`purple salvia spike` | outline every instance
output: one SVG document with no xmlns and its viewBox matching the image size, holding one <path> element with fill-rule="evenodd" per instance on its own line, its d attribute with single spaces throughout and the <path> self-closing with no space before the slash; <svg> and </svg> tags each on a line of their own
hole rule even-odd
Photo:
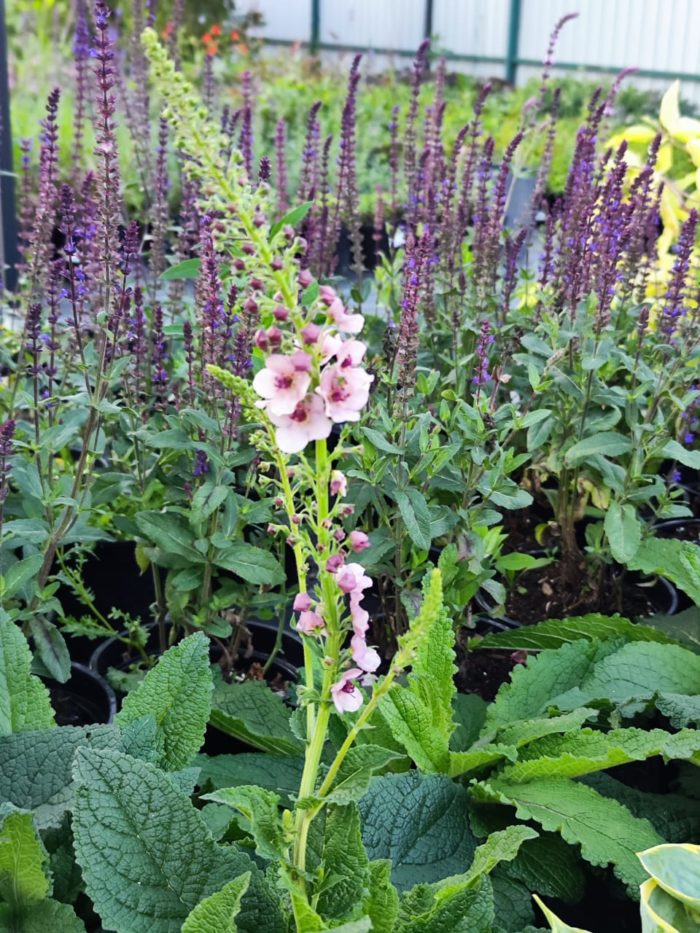
<svg viewBox="0 0 700 933">
<path fill-rule="evenodd" d="M 289 209 L 288 192 L 288 183 L 286 153 L 286 122 L 284 118 L 277 121 L 275 136 L 275 176 L 277 200 L 276 208 L 279 217 L 284 216 Z"/>
</svg>

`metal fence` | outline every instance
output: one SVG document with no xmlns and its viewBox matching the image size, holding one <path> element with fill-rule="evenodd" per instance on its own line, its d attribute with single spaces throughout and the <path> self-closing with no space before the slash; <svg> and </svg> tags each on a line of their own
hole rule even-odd
<svg viewBox="0 0 700 933">
<path fill-rule="evenodd" d="M 624 67 L 637 67 L 636 83 L 662 89 L 675 77 L 684 82 L 684 96 L 700 103 L 700 0 L 243 0 L 238 7 L 258 9 L 266 19 L 263 34 L 268 41 L 286 44 L 300 41 L 319 51 L 371 50 L 380 56 L 411 56 L 424 37 L 433 37 L 434 45 L 458 66 L 480 75 L 497 76 L 514 83 L 526 80 L 540 68 L 554 23 L 567 12 L 579 12 L 579 18 L 565 27 L 557 47 L 555 67 L 561 71 L 614 75 Z"/>
</svg>

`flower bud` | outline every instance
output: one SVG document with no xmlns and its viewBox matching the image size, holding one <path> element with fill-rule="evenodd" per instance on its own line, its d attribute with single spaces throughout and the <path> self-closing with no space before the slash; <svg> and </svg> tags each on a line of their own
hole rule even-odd
<svg viewBox="0 0 700 933">
<path fill-rule="evenodd" d="M 358 530 L 352 530 L 349 537 L 351 549 L 358 554 L 370 546 L 370 540 L 366 533 Z"/>
<path fill-rule="evenodd" d="M 258 308 L 258 304 L 252 297 L 248 297 L 244 303 L 244 310 L 249 313 L 253 313 L 257 312 Z"/>
<path fill-rule="evenodd" d="M 267 331 L 267 337 L 269 341 L 271 347 L 276 348 L 280 346 L 282 339 L 282 334 L 280 330 L 275 326 L 271 326 Z"/>
<path fill-rule="evenodd" d="M 255 292 L 263 289 L 263 283 L 261 279 L 257 277 L 250 278 L 250 286 Z"/>
<path fill-rule="evenodd" d="M 269 342 L 266 331 L 263 329 L 259 329 L 255 335 L 254 341 L 257 348 L 263 351 L 267 351 L 269 348 Z"/>
<path fill-rule="evenodd" d="M 305 344 L 310 345 L 316 344 L 321 333 L 321 327 L 313 323 L 308 324 L 302 329 L 301 334 L 303 340 Z"/>
<path fill-rule="evenodd" d="M 243 271 L 246 269 L 246 265 L 245 261 L 241 258 L 236 258 L 233 263 L 234 267 L 237 271 Z"/>
<path fill-rule="evenodd" d="M 294 611 L 302 612 L 307 611 L 312 607 L 312 601 L 308 594 L 309 593 L 301 592 L 294 598 L 293 607 Z"/>
<path fill-rule="evenodd" d="M 299 285 L 303 288 L 307 288 L 313 282 L 313 278 L 312 274 L 309 269 L 304 269 L 300 271 L 298 277 L 298 281 Z"/>
<path fill-rule="evenodd" d="M 281 305 L 277 305 L 274 309 L 273 314 L 276 320 L 282 322 L 286 321 L 289 316 L 289 311 L 285 306 Z"/>
<path fill-rule="evenodd" d="M 255 248 L 252 242 L 246 242 L 242 244 L 242 251 L 247 255 L 254 255 L 255 252 Z"/>
<path fill-rule="evenodd" d="M 276 257 L 271 261 L 270 265 L 273 271 L 278 271 L 282 270 L 283 266 L 283 261 L 280 257 Z"/>
<path fill-rule="evenodd" d="M 343 566 L 345 558 L 343 554 L 339 553 L 330 557 L 326 564 L 326 570 L 331 573 L 335 573 Z"/>
</svg>

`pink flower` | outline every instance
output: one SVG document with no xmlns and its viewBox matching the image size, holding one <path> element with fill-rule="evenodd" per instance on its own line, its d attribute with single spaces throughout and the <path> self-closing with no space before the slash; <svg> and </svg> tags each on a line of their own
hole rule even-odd
<svg viewBox="0 0 700 933">
<path fill-rule="evenodd" d="M 350 532 L 349 539 L 351 547 L 354 552 L 358 553 L 370 547 L 370 540 L 366 533 L 358 530 L 354 530 Z"/>
<path fill-rule="evenodd" d="M 335 470 L 331 472 L 330 485 L 330 491 L 332 495 L 344 497 L 347 492 L 347 480 L 344 474 L 340 470 Z"/>
<path fill-rule="evenodd" d="M 309 269 L 302 269 L 298 276 L 298 282 L 303 288 L 307 288 L 313 281 L 313 276 Z"/>
<path fill-rule="evenodd" d="M 301 359 L 294 359 L 300 355 L 308 357 L 300 350 L 292 358 L 281 354 L 271 354 L 266 361 L 265 368 L 258 372 L 253 381 L 253 388 L 267 403 L 266 407 L 270 416 L 291 415 L 305 396 L 310 384 L 310 376 Z"/>
<path fill-rule="evenodd" d="M 324 400 L 326 404 L 326 414 L 336 423 L 359 420 L 361 410 L 367 403 L 369 395 L 369 390 L 373 377 L 360 368 L 352 367 L 345 368 L 338 365 L 325 367 L 321 375 L 320 384 L 316 391 Z"/>
<path fill-rule="evenodd" d="M 322 328 L 318 325 L 314 323 L 309 323 L 301 331 L 301 335 L 304 343 L 311 346 L 317 342 L 322 331 Z"/>
<path fill-rule="evenodd" d="M 360 365 L 368 348 L 365 343 L 354 339 L 350 339 L 343 342 L 336 354 L 337 363 L 344 369 L 352 366 L 356 367 Z"/>
<path fill-rule="evenodd" d="M 356 591 L 360 592 L 372 587 L 372 579 L 366 575 L 363 567 L 357 563 L 344 564 L 342 568 L 336 572 L 336 581 L 346 593 Z M 343 583 L 341 586 L 340 579 L 343 576 Z"/>
<path fill-rule="evenodd" d="M 338 681 L 332 685 L 331 690 L 332 698 L 337 710 L 341 714 L 345 712 L 353 712 L 359 709 L 362 704 L 363 700 L 362 694 L 354 682 L 363 672 L 358 668 L 351 668 L 343 673 Z"/>
<path fill-rule="evenodd" d="M 368 646 L 365 639 L 362 635 L 355 634 L 351 640 L 351 651 L 353 660 L 363 671 L 371 673 L 377 670 L 381 662 L 380 657 L 375 649 Z"/>
<path fill-rule="evenodd" d="M 364 325 L 364 318 L 362 314 L 348 314 L 342 301 L 339 297 L 336 297 L 329 306 L 328 311 L 328 315 L 334 322 L 339 331 L 344 333 L 355 334 L 360 333 Z"/>
<path fill-rule="evenodd" d="M 310 373 L 312 366 L 312 359 L 310 355 L 301 350 L 297 350 L 292 354 L 290 358 L 294 366 L 296 372 Z"/>
<path fill-rule="evenodd" d="M 293 607 L 294 611 L 304 612 L 310 609 L 312 604 L 312 601 L 307 592 L 299 592 L 294 600 Z"/>
<path fill-rule="evenodd" d="M 331 573 L 336 573 L 343 566 L 345 559 L 345 554 L 340 553 L 330 557 L 326 564 L 326 570 Z"/>
<path fill-rule="evenodd" d="M 343 341 L 338 335 L 327 333 L 323 336 L 322 345 L 322 361 L 324 364 L 327 362 L 340 351 L 343 346 Z"/>
<path fill-rule="evenodd" d="M 369 625 L 369 613 L 361 606 L 362 595 L 360 591 L 355 591 L 350 594 L 350 609 L 353 629 L 355 634 L 361 636 L 366 635 Z"/>
<path fill-rule="evenodd" d="M 322 401 L 316 396 L 311 396 L 298 403 L 291 414 L 276 415 L 269 411 L 270 419 L 276 427 L 276 441 L 280 450 L 285 453 L 299 453 L 310 441 L 324 439 L 330 435 L 332 423 L 325 415 Z"/>
<path fill-rule="evenodd" d="M 297 630 L 305 634 L 312 634 L 314 631 L 325 628 L 325 623 L 321 615 L 316 612 L 310 611 L 302 611 L 297 622 Z"/>
<path fill-rule="evenodd" d="M 334 288 L 330 286 L 326 285 L 320 285 L 319 290 L 320 299 L 327 305 L 332 304 L 336 297 L 336 292 Z"/>
</svg>

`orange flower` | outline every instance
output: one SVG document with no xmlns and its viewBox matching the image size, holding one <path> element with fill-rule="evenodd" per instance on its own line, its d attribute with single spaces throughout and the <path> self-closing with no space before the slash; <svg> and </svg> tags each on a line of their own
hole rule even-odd
<svg viewBox="0 0 700 933">
<path fill-rule="evenodd" d="M 211 35 L 215 37 L 219 37 L 221 34 L 221 27 L 219 24 L 215 24 L 211 27 L 210 31 Z"/>
<path fill-rule="evenodd" d="M 249 50 L 247 45 L 245 43 L 241 42 L 236 47 L 239 52 L 243 55 L 247 54 Z"/>
<path fill-rule="evenodd" d="M 231 31 L 230 36 L 231 40 L 237 43 L 240 37 L 240 36 L 238 31 L 234 29 L 234 30 Z"/>
<path fill-rule="evenodd" d="M 206 54 L 209 56 L 214 56 L 217 54 L 219 46 L 217 42 L 211 41 L 206 47 Z"/>
<path fill-rule="evenodd" d="M 212 42 L 212 38 L 211 34 L 208 32 L 202 36 L 202 43 L 206 45 Z"/>
</svg>

